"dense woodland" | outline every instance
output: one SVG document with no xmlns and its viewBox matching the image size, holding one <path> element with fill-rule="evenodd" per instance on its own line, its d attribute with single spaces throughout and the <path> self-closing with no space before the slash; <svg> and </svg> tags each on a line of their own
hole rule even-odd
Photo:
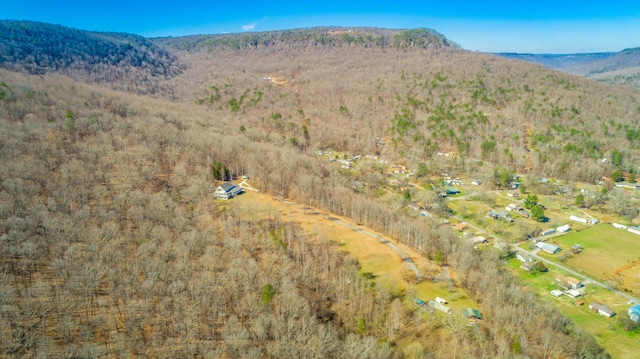
<svg viewBox="0 0 640 359">
<path fill-rule="evenodd" d="M 370 171 L 350 172 L 315 157 L 315 150 L 333 149 L 354 154 L 374 154 L 410 166 L 425 165 L 427 177 L 443 170 L 493 178 L 496 169 L 504 168 L 536 174 L 593 181 L 618 168 L 629 174 L 637 160 L 639 94 L 626 88 L 607 86 L 531 65 L 463 51 L 454 46 L 443 46 L 440 36 L 433 46 L 368 47 L 344 42 L 339 46 L 269 46 L 237 49 L 220 46 L 171 47 L 174 39 L 163 39 L 161 45 L 187 66 L 182 74 L 159 82 L 155 98 L 119 92 L 50 72 L 37 76 L 1 70 L 0 78 L 0 348 L 3 357 L 191 357 L 496 358 L 607 358 L 594 339 L 530 292 L 504 270 L 498 254 L 479 252 L 436 221 L 410 218 L 371 191 L 353 191 L 354 179 L 384 184 L 384 172 L 372 164 Z M 212 169 L 221 162 L 234 175 L 248 174 L 261 191 L 346 216 L 456 269 L 460 285 L 469 293 L 477 293 L 486 319 L 473 328 L 458 314 L 446 319 L 416 311 L 409 293 L 390 292 L 359 272 L 358 264 L 321 235 L 311 236 L 294 223 L 283 221 L 277 212 L 258 213 L 212 200 L 216 184 Z M 457 152 L 453 161 L 434 160 L 436 151 Z M 175 96 L 172 102 L 160 98 L 166 86 Z M 601 161 L 614 152 L 616 161 Z"/>
<path fill-rule="evenodd" d="M 93 32 L 73 29 L 58 25 L 27 21 L 0 21 L 0 67 L 32 74 L 43 74 L 49 72 L 59 72 L 79 80 L 89 81 L 120 90 L 145 94 L 153 94 L 171 97 L 172 91 L 163 81 L 179 74 L 185 69 L 176 56 L 145 38 L 134 34 Z"/>
</svg>

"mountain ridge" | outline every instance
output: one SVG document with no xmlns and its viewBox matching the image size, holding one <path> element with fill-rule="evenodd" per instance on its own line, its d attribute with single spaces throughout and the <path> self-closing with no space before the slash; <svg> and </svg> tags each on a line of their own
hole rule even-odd
<svg viewBox="0 0 640 359">
<path fill-rule="evenodd" d="M 175 77 L 185 69 L 176 56 L 141 36 L 127 33 L 97 32 L 73 29 L 64 26 L 32 21 L 24 21 L 2 20 L 0 24 L 0 67 L 15 71 L 20 71 L 32 74 L 43 74 L 49 72 L 58 72 L 76 79 L 102 84 L 112 83 L 116 89 L 145 93 L 153 93 L 157 90 L 150 84 L 156 79 L 166 79 Z"/>
<path fill-rule="evenodd" d="M 562 54 L 543 54 L 521 53 L 510 53 L 506 52 L 494 53 L 497 56 L 540 64 L 548 68 L 591 79 L 601 82 L 615 84 L 622 84 L 640 87 L 640 71 L 636 68 L 640 67 L 640 48 L 629 48 L 616 52 L 605 52 Z"/>
</svg>

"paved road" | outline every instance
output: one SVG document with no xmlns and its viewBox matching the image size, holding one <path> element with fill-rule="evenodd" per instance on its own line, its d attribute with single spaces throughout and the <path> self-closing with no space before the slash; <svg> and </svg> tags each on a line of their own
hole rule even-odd
<svg viewBox="0 0 640 359">
<path fill-rule="evenodd" d="M 515 244 L 513 244 L 501 238 L 496 236 L 492 233 L 475 225 L 465 221 L 468 226 L 482 232 L 489 233 L 498 240 L 501 240 L 510 245 L 514 250 L 524 252 L 537 259 L 543 262 L 548 266 L 552 266 L 561 269 L 582 280 L 619 294 L 628 300 L 640 303 L 640 299 L 632 296 L 626 293 L 613 288 L 602 282 L 576 271 L 566 266 L 539 256 L 533 251 L 528 251 L 519 247 Z M 456 216 L 451 217 L 461 221 L 463 221 L 462 219 Z"/>
</svg>

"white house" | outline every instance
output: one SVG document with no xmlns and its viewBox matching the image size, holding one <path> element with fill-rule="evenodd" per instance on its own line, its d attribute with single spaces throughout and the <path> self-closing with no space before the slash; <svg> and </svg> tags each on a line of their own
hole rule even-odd
<svg viewBox="0 0 640 359">
<path fill-rule="evenodd" d="M 584 284 L 578 279 L 571 277 L 567 277 L 559 275 L 557 276 L 556 277 L 556 282 L 564 287 L 568 289 L 578 289 L 584 287 Z"/>
<path fill-rule="evenodd" d="M 568 232 L 570 230 L 570 226 L 568 224 L 566 225 L 560 226 L 556 228 L 557 232 L 564 233 Z"/>
<path fill-rule="evenodd" d="M 429 300 L 427 304 L 431 307 L 438 310 L 442 312 L 450 315 L 452 312 L 451 308 L 448 306 L 441 303 L 437 302 L 433 300 Z"/>
<path fill-rule="evenodd" d="M 620 224 L 616 223 L 611 223 L 611 225 L 617 228 L 622 229 L 626 229 L 629 228 L 625 225 Z"/>
<path fill-rule="evenodd" d="M 234 197 L 244 192 L 242 188 L 234 184 L 229 182 L 225 182 L 218 187 L 215 191 L 215 195 L 217 199 L 229 199 Z"/>
<path fill-rule="evenodd" d="M 635 228 L 630 227 L 626 230 L 628 231 L 635 234 L 640 235 L 640 230 L 639 230 Z"/>
<path fill-rule="evenodd" d="M 535 258 L 523 252 L 517 252 L 516 254 L 516 258 L 520 260 L 520 261 L 524 263 L 528 263 L 535 262 Z"/>
</svg>

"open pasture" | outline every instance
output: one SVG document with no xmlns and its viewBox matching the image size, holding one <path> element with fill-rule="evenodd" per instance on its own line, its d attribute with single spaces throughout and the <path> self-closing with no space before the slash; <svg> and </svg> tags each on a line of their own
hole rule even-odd
<svg viewBox="0 0 640 359">
<path fill-rule="evenodd" d="M 564 263 L 602 281 L 609 281 L 614 283 L 622 290 L 632 291 L 636 295 L 640 293 L 640 280 L 638 280 L 640 273 L 640 236 L 622 229 L 616 228 L 609 224 L 603 223 L 584 230 L 573 232 L 563 236 L 555 237 L 551 240 L 558 243 L 567 253 L 575 243 L 580 245 L 585 249 L 579 254 L 574 254 L 570 257 Z"/>
</svg>

